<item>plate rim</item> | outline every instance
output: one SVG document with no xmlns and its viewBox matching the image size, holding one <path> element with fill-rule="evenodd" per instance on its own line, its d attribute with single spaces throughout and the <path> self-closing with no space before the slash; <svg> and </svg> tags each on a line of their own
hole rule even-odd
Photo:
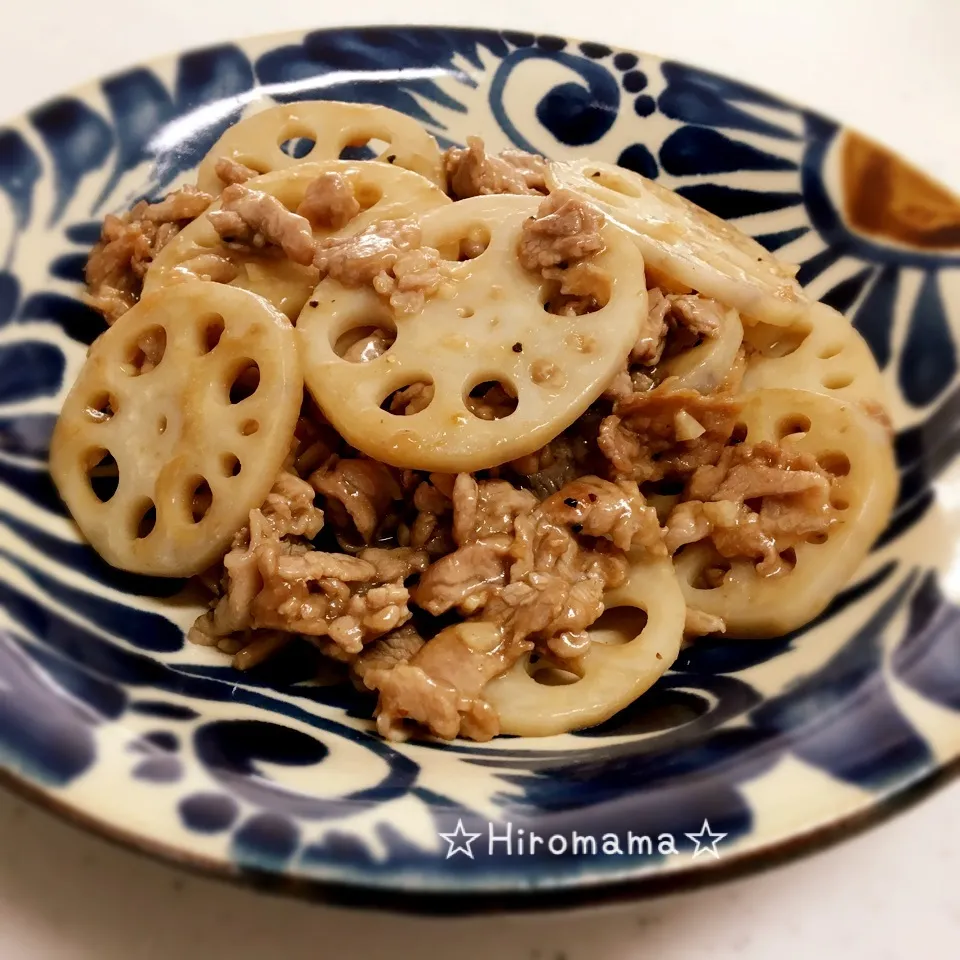
<svg viewBox="0 0 960 960">
<path fill-rule="evenodd" d="M 357 882 L 346 877 L 314 877 L 250 867 L 191 853 L 188 848 L 160 841 L 120 827 L 58 797 L 14 768 L 0 764 L 0 788 L 76 829 L 156 863 L 183 870 L 187 875 L 308 902 L 343 908 L 372 910 L 389 914 L 450 917 L 501 914 L 551 914 L 561 909 L 582 911 L 699 890 L 765 872 L 837 846 L 913 808 L 938 791 L 960 781 L 960 752 L 946 760 L 938 759 L 919 776 L 899 782 L 858 809 L 714 861 L 689 862 L 668 871 L 654 870 L 630 877 L 582 880 L 556 887 L 448 892 L 438 889 L 409 890 L 401 887 Z M 595 39 L 503 27 L 403 22 L 355 23 L 247 33 L 205 43 L 172 48 L 143 59 L 130 59 L 104 73 L 91 73 L 81 81 L 27 105 L 16 114 L 0 117 L 0 126 L 22 119 L 65 96 L 82 96 L 106 81 L 138 67 L 155 70 L 184 56 L 231 45 L 243 49 L 247 44 L 296 42 L 311 34 L 337 35 L 356 30 L 428 30 L 465 35 L 508 34 L 557 38 L 577 47 L 592 44 L 662 62 L 682 64 L 774 96 L 787 107 L 817 115 L 873 143 L 960 203 L 960 192 L 925 170 L 920 164 L 877 136 L 864 134 L 824 110 L 811 108 L 775 90 L 695 62 Z"/>
</svg>

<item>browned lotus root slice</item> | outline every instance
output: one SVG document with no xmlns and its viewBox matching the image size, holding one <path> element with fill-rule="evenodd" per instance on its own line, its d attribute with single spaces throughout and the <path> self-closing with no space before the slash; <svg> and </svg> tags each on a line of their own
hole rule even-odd
<svg viewBox="0 0 960 960">
<path fill-rule="evenodd" d="M 550 163 L 546 180 L 551 189 L 569 189 L 586 197 L 612 219 L 631 231 L 649 266 L 667 277 L 739 311 L 745 318 L 775 324 L 791 323 L 805 310 L 808 300 L 794 278 L 795 268 L 780 262 L 761 245 L 730 224 L 657 183 L 616 165 L 583 159 L 571 162 Z"/>
<path fill-rule="evenodd" d="M 305 161 L 337 160 L 344 148 L 362 146 L 372 139 L 387 141 L 387 147 L 376 159 L 398 167 L 414 171 L 441 186 L 444 182 L 441 155 L 435 140 L 417 121 L 402 113 L 383 106 L 329 101 L 304 101 L 269 108 L 240 121 L 228 129 L 214 145 L 201 163 L 198 172 L 198 188 L 217 196 L 226 185 L 218 178 L 215 167 L 218 160 L 225 157 L 261 173 L 288 168 Z M 299 159 L 283 151 L 282 144 L 297 138 L 313 141 L 312 149 Z"/>
<path fill-rule="evenodd" d="M 740 417 L 746 428 L 746 442 L 777 441 L 784 449 L 812 454 L 834 479 L 830 500 L 838 518 L 823 541 L 801 542 L 795 548 L 794 568 L 778 576 L 760 577 L 752 561 L 733 561 L 718 587 L 708 588 L 703 582 L 703 571 L 721 563 L 710 545 L 702 543 L 686 547 L 673 559 L 687 603 L 692 607 L 723 619 L 730 635 L 748 637 L 775 637 L 803 625 L 818 615 L 850 578 L 886 525 L 896 498 L 898 479 L 892 447 L 884 426 L 864 412 L 860 404 L 802 390 L 768 389 L 751 394 Z"/>
<path fill-rule="evenodd" d="M 815 303 L 802 319 L 787 327 L 775 327 L 765 324 L 745 327 L 744 338 L 751 352 L 742 386 L 745 391 L 779 387 L 804 389 L 845 399 L 865 399 L 881 403 L 884 395 L 881 373 L 866 342 L 844 316 L 825 304 Z"/>
<path fill-rule="evenodd" d="M 501 733 L 523 736 L 547 736 L 592 726 L 608 719 L 639 697 L 665 673 L 677 658 L 683 636 L 686 607 L 670 560 L 639 558 L 632 562 L 628 581 L 604 597 L 606 612 L 589 631 L 592 642 L 583 657 L 557 683 L 556 670 L 543 661 L 533 665 L 529 654 L 485 688 L 484 696 L 499 714 Z M 637 611 L 647 614 L 645 624 Z"/>
<path fill-rule="evenodd" d="M 302 399 L 302 381 L 293 330 L 288 320 L 255 295 L 225 285 L 198 283 L 176 285 L 142 300 L 94 343 L 77 380 L 66 399 L 51 441 L 50 471 L 60 493 L 85 537 L 105 560 L 117 567 L 150 575 L 187 576 L 201 572 L 221 556 L 253 507 L 263 502 L 288 452 Z M 116 464 L 110 472 L 96 466 L 110 457 Z"/>
<path fill-rule="evenodd" d="M 318 272 L 314 266 L 303 266 L 288 260 L 278 248 L 259 250 L 225 247 L 207 216 L 203 215 L 191 223 L 163 248 L 147 272 L 144 285 L 145 295 L 182 280 L 208 279 L 202 273 L 210 253 L 227 258 L 236 268 L 236 276 L 227 280 L 231 285 L 247 289 L 262 296 L 293 320 L 298 315 L 318 280 Z M 277 198 L 289 209 L 295 211 L 304 198 L 308 186 L 322 173 L 337 172 L 350 182 L 361 208 L 361 212 L 340 229 L 314 228 L 314 236 L 319 239 L 335 235 L 352 235 L 360 232 L 372 223 L 384 219 L 402 219 L 452 202 L 441 190 L 419 175 L 390 165 L 370 162 L 333 160 L 323 163 L 305 163 L 248 180 L 245 186 Z M 219 210 L 221 203 L 217 200 L 207 211 Z"/>
<path fill-rule="evenodd" d="M 612 225 L 603 227 L 605 250 L 590 261 L 597 270 L 599 309 L 581 316 L 556 315 L 545 308 L 552 289 L 538 274 L 522 269 L 517 254 L 523 220 L 536 214 L 540 197 L 495 196 L 467 199 L 422 216 L 422 243 L 453 257 L 458 249 L 483 250 L 471 260 L 447 262 L 445 286 L 416 313 L 396 317 L 372 289 L 348 289 L 329 277 L 319 284 L 297 323 L 307 386 L 330 421 L 350 444 L 372 457 L 396 466 L 450 473 L 488 468 L 534 451 L 566 428 L 600 395 L 634 342 L 647 308 L 642 258 L 627 235 Z M 379 328 L 390 347 L 364 362 L 349 362 L 370 354 L 344 349 L 346 344 Z M 491 385 L 496 402 L 475 395 Z M 410 400 L 404 416 L 399 409 Z"/>
</svg>

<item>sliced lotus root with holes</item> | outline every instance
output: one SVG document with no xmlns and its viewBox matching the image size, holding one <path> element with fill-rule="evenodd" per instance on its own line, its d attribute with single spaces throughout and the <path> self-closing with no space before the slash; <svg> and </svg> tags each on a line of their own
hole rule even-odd
<svg viewBox="0 0 960 960">
<path fill-rule="evenodd" d="M 586 160 L 550 163 L 546 180 L 551 190 L 568 189 L 578 193 L 632 233 L 649 267 L 669 278 L 737 310 L 746 318 L 773 324 L 788 324 L 801 315 L 808 301 L 794 277 L 796 269 L 777 260 L 765 248 L 737 228 L 659 184 L 616 165 Z"/>
<path fill-rule="evenodd" d="M 197 183 L 200 189 L 216 196 L 226 186 L 217 175 L 215 167 L 219 159 L 226 157 L 262 173 L 288 168 L 305 161 L 338 160 L 344 148 L 364 146 L 371 140 L 386 141 L 387 147 L 376 159 L 418 173 L 440 187 L 444 184 L 441 153 L 435 140 L 417 121 L 402 113 L 383 106 L 329 101 L 306 101 L 271 107 L 236 123 L 217 141 L 200 164 Z M 284 144 L 298 139 L 314 145 L 299 159 L 281 148 Z"/>
<path fill-rule="evenodd" d="M 95 341 L 77 380 L 66 399 L 51 441 L 50 471 L 60 493 L 85 537 L 105 560 L 119 568 L 157 576 L 187 576 L 204 571 L 221 556 L 251 510 L 264 501 L 288 452 L 302 400 L 302 380 L 293 329 L 288 320 L 255 295 L 227 286 L 199 283 L 177 285 L 144 299 Z M 113 478 L 98 476 L 101 461 L 114 462 Z"/>
<path fill-rule="evenodd" d="M 658 365 L 655 372 L 658 382 L 670 377 L 676 378 L 676 389 L 693 389 L 703 393 L 711 393 L 717 390 L 724 381 L 733 371 L 743 339 L 743 328 L 737 310 L 727 310 L 724 314 L 716 337 L 704 337 L 700 343 L 665 360 Z"/>
<path fill-rule="evenodd" d="M 752 561 L 733 561 L 718 587 L 708 588 L 703 585 L 703 573 L 711 567 L 723 567 L 711 545 L 703 543 L 687 546 L 674 559 L 682 589 L 689 606 L 724 619 L 729 635 L 748 637 L 777 637 L 808 622 L 818 615 L 851 577 L 887 523 L 896 498 L 898 478 L 892 447 L 885 429 L 856 403 L 800 390 L 772 389 L 750 394 L 741 416 L 748 442 L 777 441 L 784 449 L 812 454 L 832 477 L 831 503 L 837 516 L 826 537 L 796 544 L 794 568 L 775 577 L 759 577 Z"/>
<path fill-rule="evenodd" d="M 642 695 L 666 672 L 676 659 L 683 636 L 686 607 L 670 560 L 644 558 L 633 561 L 627 582 L 604 596 L 606 613 L 590 630 L 591 644 L 577 666 L 578 677 L 568 673 L 560 683 L 553 683 L 552 668 L 541 661 L 534 666 L 528 653 L 507 672 L 487 685 L 483 694 L 499 714 L 501 733 L 523 736 L 548 736 L 592 726 L 607 720 Z M 646 614 L 646 623 L 635 633 L 642 622 L 636 611 Z"/>
<path fill-rule="evenodd" d="M 745 327 L 744 338 L 751 351 L 742 386 L 744 390 L 784 387 L 803 389 L 851 400 L 866 399 L 882 403 L 884 396 L 882 375 L 866 342 L 844 316 L 828 306 L 816 302 L 800 321 L 785 328 L 761 324 Z"/>
<path fill-rule="evenodd" d="M 237 276 L 229 281 L 231 285 L 247 289 L 262 296 L 294 321 L 318 281 L 318 272 L 314 266 L 303 266 L 286 259 L 278 248 L 259 250 L 226 248 L 207 216 L 203 215 L 192 222 L 161 250 L 146 274 L 143 293 L 148 294 L 176 282 L 199 279 L 194 271 L 204 255 L 215 254 L 226 258 L 237 267 Z M 360 161 L 333 161 L 323 163 L 305 163 L 249 180 L 245 186 L 277 198 L 289 209 L 295 211 L 304 198 L 308 186 L 322 173 L 337 172 L 350 181 L 362 211 L 339 230 L 314 228 L 316 239 L 357 234 L 378 220 L 403 219 L 452 202 L 442 191 L 420 175 L 391 165 Z M 207 212 L 220 209 L 220 201 L 216 201 Z"/>
<path fill-rule="evenodd" d="M 370 289 L 348 289 L 328 277 L 318 285 L 297 324 L 307 386 L 329 420 L 350 444 L 372 457 L 395 466 L 450 473 L 488 468 L 534 451 L 565 429 L 601 394 L 634 342 L 647 307 L 642 258 L 627 236 L 612 225 L 603 228 L 605 250 L 590 261 L 598 270 L 598 310 L 577 317 L 549 313 L 550 284 L 520 266 L 517 253 L 523 221 L 536 213 L 541 198 L 496 196 L 467 199 L 422 216 L 422 243 L 455 258 L 457 250 L 472 249 L 474 259 L 447 262 L 445 286 L 416 313 L 395 318 L 390 308 Z M 379 327 L 392 346 L 368 362 L 352 362 L 344 344 Z M 403 398 L 395 392 L 411 385 L 418 396 L 404 416 L 382 408 L 388 398 Z M 492 383 L 500 408 L 470 396 Z"/>
</svg>

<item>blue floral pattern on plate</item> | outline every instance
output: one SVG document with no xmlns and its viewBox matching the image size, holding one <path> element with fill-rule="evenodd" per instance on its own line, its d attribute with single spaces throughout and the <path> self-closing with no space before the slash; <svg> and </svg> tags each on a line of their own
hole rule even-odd
<svg viewBox="0 0 960 960">
<path fill-rule="evenodd" d="M 836 124 L 748 86 L 680 64 L 597 44 L 512 32 L 407 27 L 333 30 L 219 46 L 126 71 L 51 102 L 0 130 L 0 582 L 0 768 L 13 785 L 117 838 L 209 870 L 313 895 L 431 910 L 550 905 L 701 882 L 786 856 L 880 816 L 939 780 L 960 763 L 960 616 L 952 558 L 959 528 L 952 476 L 958 447 L 957 329 L 960 322 L 960 229 L 906 244 L 894 206 L 890 227 L 864 229 L 851 212 L 848 173 L 857 155 L 886 164 L 895 180 L 920 176 Z M 84 259 L 104 213 L 162 193 L 186 177 L 228 125 L 265 95 L 280 101 L 314 97 L 383 103 L 423 121 L 445 146 L 478 131 L 496 148 L 512 145 L 558 157 L 595 156 L 658 178 L 800 265 L 800 278 L 812 294 L 847 313 L 874 350 L 891 391 L 902 492 L 893 520 L 859 575 L 815 623 L 775 641 L 706 640 L 690 646 L 652 692 L 599 728 L 542 741 L 505 738 L 490 744 L 384 743 L 368 721 L 371 703 L 350 689 L 302 683 L 311 653 L 295 648 L 250 674 L 238 675 L 216 654 L 183 641 L 193 610 L 181 597 L 182 583 L 133 576 L 109 568 L 77 537 L 46 472 L 47 443 L 60 402 L 102 321 L 78 299 Z M 502 842 L 468 857 L 448 857 L 440 835 L 460 823 L 466 831 L 626 836 L 628 830 L 654 838 L 650 851 L 508 851 Z M 697 830 L 705 818 L 725 836 L 717 865 L 656 841 Z"/>
</svg>

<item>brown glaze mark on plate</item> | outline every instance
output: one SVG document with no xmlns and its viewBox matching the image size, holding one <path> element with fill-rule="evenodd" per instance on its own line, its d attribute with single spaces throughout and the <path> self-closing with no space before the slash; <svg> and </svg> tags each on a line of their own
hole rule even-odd
<svg viewBox="0 0 960 960">
<path fill-rule="evenodd" d="M 846 217 L 850 225 L 860 232 L 877 238 L 927 250 L 960 248 L 960 199 L 884 148 L 859 134 L 847 131 L 842 146 L 843 195 L 846 201 Z"/>
</svg>

